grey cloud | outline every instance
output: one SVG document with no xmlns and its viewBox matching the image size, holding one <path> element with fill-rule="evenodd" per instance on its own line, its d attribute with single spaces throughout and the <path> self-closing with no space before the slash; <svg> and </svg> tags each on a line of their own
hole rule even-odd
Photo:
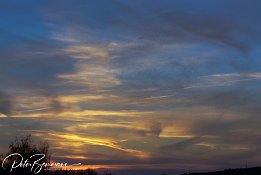
<svg viewBox="0 0 261 175">
<path fill-rule="evenodd" d="M 174 8 L 170 9 L 167 8 L 163 9 L 164 5 L 168 4 L 163 2 L 158 8 L 148 2 L 132 4 L 118 1 L 110 2 L 110 8 L 105 9 L 97 3 L 91 7 L 103 12 L 106 15 L 98 15 L 97 12 L 93 11 L 88 15 L 83 15 L 82 12 L 85 9 L 88 13 L 88 8 L 92 8 L 83 2 L 80 6 L 70 1 L 66 1 L 61 7 L 59 3 L 59 10 L 56 3 L 51 4 L 53 5 L 45 8 L 46 14 L 52 14 L 54 18 L 48 20 L 55 20 L 62 23 L 64 22 L 78 30 L 84 30 L 87 25 L 87 30 L 98 26 L 104 28 L 111 30 L 114 34 L 106 36 L 109 37 L 120 38 L 125 36 L 126 34 L 133 35 L 133 37 L 142 41 L 148 41 L 155 44 L 149 45 L 150 49 L 157 47 L 159 43 L 164 44 L 168 44 L 190 42 L 208 42 L 225 46 L 229 46 L 236 49 L 242 53 L 246 53 L 251 49 L 251 45 L 245 40 L 239 39 L 238 35 L 251 40 L 255 39 L 254 34 L 251 27 L 246 26 L 235 20 L 233 20 L 233 16 L 218 18 L 216 12 L 210 13 L 200 12 L 189 5 L 184 7 L 184 10 Z M 139 5 L 143 5 L 142 12 L 135 7 Z M 94 20 L 89 16 L 94 16 L 96 20 Z M 109 12 L 113 10 L 113 14 Z M 125 30 L 125 34 L 121 33 Z M 222 7 L 227 10 L 225 6 Z M 101 33 L 103 35 L 107 34 Z"/>
<path fill-rule="evenodd" d="M 241 29 L 247 26 L 240 26 L 240 24 L 237 24 L 229 22 L 223 19 L 223 21 L 210 16 L 206 16 L 199 14 L 195 14 L 191 13 L 193 14 L 187 14 L 186 16 L 182 17 L 177 17 L 170 14 L 165 15 L 161 18 L 167 19 L 169 23 L 172 21 L 176 21 L 181 28 L 186 32 L 195 36 L 194 40 L 199 40 L 199 42 L 201 38 L 204 40 L 215 43 L 219 43 L 225 45 L 227 45 L 240 51 L 243 53 L 247 52 L 250 48 L 249 44 L 243 41 L 241 41 L 237 39 L 231 35 L 235 32 L 241 35 L 251 35 L 251 34 Z"/>
<path fill-rule="evenodd" d="M 244 84 L 236 85 L 229 87 L 209 88 L 205 88 L 192 90 L 188 90 L 184 91 L 185 95 L 189 102 L 185 105 L 195 105 L 209 107 L 213 107 L 221 110 L 228 113 L 234 113 L 234 114 L 248 119 L 252 119 L 258 116 L 260 112 L 259 104 L 261 101 L 261 97 L 258 89 L 251 86 L 251 83 Z"/>
<path fill-rule="evenodd" d="M 219 140 L 221 144 L 222 143 L 244 145 L 260 145 L 259 140 L 260 140 L 259 136 L 258 136 L 261 131 L 258 125 L 260 121 L 260 119 L 251 119 L 247 118 L 241 119 L 236 119 L 229 121 L 224 120 L 220 116 L 220 119 L 216 118 L 216 119 L 200 119 L 191 126 L 190 131 L 193 133 L 197 134 L 208 135 L 217 136 L 216 140 Z M 245 141 L 248 140 L 248 142 Z M 252 132 L 249 131 L 251 130 Z"/>
<path fill-rule="evenodd" d="M 235 89 L 235 88 L 231 90 L 223 89 L 221 87 L 221 90 L 211 90 L 203 92 L 198 91 L 198 92 L 199 93 L 195 92 L 191 96 L 192 99 L 196 99 L 194 103 L 199 105 L 201 104 L 209 106 L 213 106 L 219 108 L 223 108 L 225 107 L 226 109 L 241 106 L 245 106 L 243 105 L 249 104 L 256 105 L 255 101 L 257 100 L 254 92 L 242 89 Z"/>
<path fill-rule="evenodd" d="M 8 95 L 1 91 L 0 92 L 0 113 L 1 113 L 7 116 L 12 113 L 12 98 Z"/>
<path fill-rule="evenodd" d="M 200 142 L 202 140 L 200 136 L 196 136 L 196 137 L 191 138 L 184 141 L 183 141 L 176 143 L 168 145 L 165 145 L 160 148 L 163 151 L 168 151 L 172 150 L 176 151 L 186 149 L 188 147 Z"/>
<path fill-rule="evenodd" d="M 0 70 L 1 74 L 0 77 L 2 77 L 2 82 L 4 83 L 0 86 L 2 87 L 10 89 L 15 89 L 19 91 L 23 91 L 23 95 L 27 96 L 28 94 L 30 97 L 35 96 L 45 97 L 49 102 L 49 111 L 54 112 L 61 112 L 63 109 L 62 105 L 57 98 L 57 97 L 48 86 L 43 85 L 39 85 L 33 81 L 31 81 L 25 78 L 15 75 L 10 74 L 12 73 L 8 73 L 1 71 Z M 12 115 L 12 114 L 18 112 L 16 111 L 12 111 L 12 106 L 15 106 L 16 102 L 15 98 L 19 97 L 19 94 L 14 93 L 12 98 L 10 97 L 6 94 L 2 93 L 2 98 L 1 103 L 2 109 L 5 113 L 4 114 Z"/>
<path fill-rule="evenodd" d="M 156 122 L 152 122 L 150 126 L 150 130 L 148 135 L 154 136 L 157 137 L 159 136 L 163 129 L 163 127 L 161 123 L 159 122 L 154 121 Z"/>
<path fill-rule="evenodd" d="M 162 10 L 160 6 L 156 8 L 147 8 L 146 12 L 151 14 L 154 19 L 148 19 L 141 14 L 137 13 L 134 8 L 129 7 L 129 9 L 127 12 L 131 22 L 125 28 L 131 30 L 135 31 L 140 34 L 141 37 L 145 37 L 147 39 L 151 39 L 158 43 L 178 43 L 186 41 L 191 41 L 200 42 L 205 40 L 210 42 L 223 44 L 235 48 L 243 53 L 248 51 L 251 46 L 244 41 L 240 41 L 235 37 L 235 33 L 241 35 L 248 37 L 253 37 L 249 26 L 245 26 L 235 21 L 231 22 L 224 18 L 220 19 L 213 14 L 206 14 L 196 11 L 192 8 L 185 11 L 186 8 L 184 6 L 184 11 L 176 9 L 169 10 L 163 9 Z M 162 25 L 156 25 L 160 21 Z M 132 22 L 135 21 L 132 26 Z"/>
<path fill-rule="evenodd" d="M 62 112 L 63 108 L 64 109 L 62 105 L 58 100 L 54 98 L 55 99 L 52 99 L 50 104 L 52 108 L 52 111 L 56 113 L 58 113 Z"/>
<path fill-rule="evenodd" d="M 63 107 L 57 98 L 58 94 L 67 89 L 63 86 L 57 86 L 60 84 L 56 78 L 57 75 L 66 72 L 70 72 L 74 70 L 74 60 L 64 53 L 60 51 L 60 46 L 48 39 L 41 40 L 28 38 L 13 32 L 0 29 L 0 35 L 5 35 L 5 38 L 9 38 L 11 42 L 8 48 L 1 48 L 1 52 L 0 69 L 1 67 L 0 76 L 2 81 L 1 88 L 6 89 L 14 90 L 15 92 L 13 95 L 14 99 L 22 94 L 23 97 L 29 95 L 30 97 L 35 96 L 45 97 L 49 103 L 49 111 L 54 112 L 61 112 Z M 52 83 L 58 84 L 53 88 Z M 17 101 L 13 100 L 14 104 Z"/>
<path fill-rule="evenodd" d="M 151 137 L 158 137 L 161 131 L 162 130 L 160 126 L 154 126 L 154 128 L 143 129 L 135 128 L 129 128 L 126 126 L 114 126 L 112 125 L 111 127 L 107 126 L 91 126 L 91 125 L 85 128 L 77 128 L 76 134 L 80 134 L 81 135 L 84 133 L 86 133 L 86 135 L 93 137 L 93 136 L 98 137 L 107 137 L 117 139 L 127 139 Z"/>
</svg>

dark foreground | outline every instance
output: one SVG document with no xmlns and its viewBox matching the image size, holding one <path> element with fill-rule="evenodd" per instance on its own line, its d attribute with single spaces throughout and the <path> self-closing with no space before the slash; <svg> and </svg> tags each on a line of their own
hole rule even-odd
<svg viewBox="0 0 261 175">
<path fill-rule="evenodd" d="M 230 169 L 222 171 L 211 172 L 203 173 L 186 173 L 181 175 L 261 175 L 261 167 L 255 167 L 253 168 L 247 168 L 241 169 L 243 168 L 237 169 Z M 88 170 L 70 170 L 72 171 L 65 170 L 47 171 L 42 171 L 37 175 L 112 175 L 110 172 L 106 171 L 103 173 L 99 173 L 94 170 L 90 169 L 86 169 Z M 19 170 L 14 172 L 10 172 L 12 173 L 6 171 L 0 170 L 0 175 L 28 175 L 35 174 L 24 170 Z"/>
<path fill-rule="evenodd" d="M 182 175 L 261 175 L 261 167 L 255 167 L 253 168 L 247 168 L 241 169 L 243 168 L 237 169 L 230 169 L 222 171 L 211 172 L 205 173 L 186 173 Z"/>
<path fill-rule="evenodd" d="M 102 173 L 98 173 L 97 171 L 91 169 L 81 170 L 51 170 L 53 171 L 45 170 L 38 173 L 30 172 L 30 170 L 20 169 L 18 169 L 12 172 L 1 170 L 0 171 L 0 175 L 113 175 L 110 172 L 106 171 Z"/>
</svg>

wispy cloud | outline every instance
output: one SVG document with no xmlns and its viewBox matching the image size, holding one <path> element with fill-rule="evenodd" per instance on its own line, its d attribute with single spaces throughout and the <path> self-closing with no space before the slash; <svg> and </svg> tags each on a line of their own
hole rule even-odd
<svg viewBox="0 0 261 175">
<path fill-rule="evenodd" d="M 110 52 L 110 46 L 102 47 L 98 45 L 91 45 L 81 44 L 83 45 L 78 45 L 67 47 L 62 50 L 70 56 L 75 59 L 76 63 L 75 64 L 75 69 L 74 73 L 66 74 L 62 74 L 57 76 L 58 78 L 63 80 L 67 83 L 77 86 L 77 85 L 85 87 L 92 89 L 97 89 L 95 90 L 113 87 L 118 85 L 122 82 L 118 79 L 116 75 L 118 70 L 113 69 L 110 62 L 113 57 Z"/>
<path fill-rule="evenodd" d="M 207 88 L 223 86 L 228 86 L 237 84 L 243 82 L 250 81 L 261 80 L 261 73 L 259 72 L 256 72 L 252 73 L 232 73 L 218 74 L 214 74 L 206 76 L 199 77 L 198 81 L 193 85 L 184 88 L 184 89 L 199 88 Z"/>
<path fill-rule="evenodd" d="M 38 139 L 46 138 L 50 142 L 55 160 L 80 160 L 87 159 L 89 164 L 128 169 L 143 168 L 152 169 L 156 166 L 163 169 L 172 167 L 184 169 L 202 168 L 221 168 L 238 165 L 238 161 L 247 159 L 253 162 L 260 162 L 260 125 L 260 81 L 261 77 L 259 56 L 260 6 L 258 1 L 244 2 L 240 0 L 227 2 L 219 0 L 209 2 L 153 1 L 98 1 L 87 2 L 79 0 L 79 4 L 69 0 L 61 1 L 48 1 L 44 4 L 38 2 L 17 4 L 1 3 L 4 7 L 0 15 L 2 24 L 0 31 L 1 40 L 0 45 L 0 116 L 1 150 L 10 142 L 13 136 L 31 133 Z M 26 19 L 22 24 L 20 19 Z M 225 165 L 223 160 L 227 160 Z"/>
</svg>

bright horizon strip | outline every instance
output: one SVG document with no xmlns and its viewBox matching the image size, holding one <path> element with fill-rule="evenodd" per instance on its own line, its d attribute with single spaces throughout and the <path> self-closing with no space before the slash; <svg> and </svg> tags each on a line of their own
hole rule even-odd
<svg viewBox="0 0 261 175">
<path fill-rule="evenodd" d="M 114 164 L 108 165 L 110 164 L 98 165 L 87 165 L 81 164 L 83 165 L 79 165 L 73 166 L 75 165 L 61 166 L 54 166 L 49 168 L 53 169 L 72 170 L 81 170 L 92 169 L 96 170 L 101 169 L 116 170 L 129 169 L 133 169 L 134 167 L 138 168 L 153 169 L 156 167 L 158 167 L 161 169 L 171 168 L 176 169 L 174 168 L 179 169 L 184 167 L 196 168 L 204 170 L 205 169 L 208 167 L 211 168 L 215 168 L 215 166 L 209 166 L 198 164 L 185 164 L 173 163 L 159 164 L 156 163 L 152 164 L 132 164 L 124 165 L 120 164 L 116 165 Z"/>
</svg>

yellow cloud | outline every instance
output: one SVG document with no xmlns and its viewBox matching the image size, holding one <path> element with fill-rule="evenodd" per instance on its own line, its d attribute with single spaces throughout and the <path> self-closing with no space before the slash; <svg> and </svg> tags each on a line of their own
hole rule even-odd
<svg viewBox="0 0 261 175">
<path fill-rule="evenodd" d="M 128 117 L 138 117 L 147 115 L 148 116 L 152 114 L 153 114 L 153 112 L 141 111 L 130 110 L 114 111 L 95 110 L 84 110 L 82 111 L 63 111 L 57 114 L 55 114 L 52 112 L 39 112 L 35 111 L 34 113 L 26 114 L 28 113 L 22 114 L 15 114 L 11 116 L 14 117 L 24 117 L 28 118 L 43 117 L 60 117 L 68 119 L 76 120 L 77 119 L 86 119 L 87 116 L 109 116 Z"/>
<path fill-rule="evenodd" d="M 147 158 L 148 156 L 149 155 L 145 152 L 138 150 L 121 147 L 117 142 L 110 139 L 100 138 L 93 138 L 85 137 L 77 135 L 70 134 L 56 133 L 51 133 L 48 135 L 64 139 L 72 142 L 76 142 L 85 144 L 101 146 L 107 147 L 121 151 L 128 153 L 136 157 L 143 158 Z"/>
<path fill-rule="evenodd" d="M 214 150 L 218 147 L 214 144 L 213 144 L 205 142 L 201 142 L 194 145 L 206 147 L 210 149 L 210 150 Z"/>
<path fill-rule="evenodd" d="M 61 96 L 58 98 L 60 102 L 65 103 L 76 103 L 92 100 L 99 100 L 111 98 L 115 97 L 113 96 L 97 95 L 96 95 L 64 95 L 66 96 Z"/>
<path fill-rule="evenodd" d="M 63 158 L 76 159 L 85 159 L 85 160 L 89 158 L 90 157 L 79 155 L 55 155 L 55 158 Z"/>
<path fill-rule="evenodd" d="M 90 88 L 99 89 L 107 88 L 109 87 L 113 87 L 121 84 L 120 80 L 116 77 L 116 71 L 105 65 L 96 65 L 92 63 L 91 64 L 85 63 L 79 63 L 77 64 L 76 65 L 76 72 L 69 74 L 62 74 L 57 76 L 57 78 L 64 80 L 65 80 L 65 83 L 75 84 L 77 85 L 86 86 Z"/>
<path fill-rule="evenodd" d="M 64 83 L 71 83 L 69 84 L 84 86 L 90 88 L 96 89 L 96 90 L 115 86 L 121 84 L 120 80 L 116 77 L 117 71 L 111 67 L 110 62 L 115 56 L 110 53 L 112 46 L 109 44 L 104 46 L 91 44 L 80 44 L 67 47 L 61 50 L 63 51 L 76 61 L 75 66 L 75 72 L 65 74 L 61 74 L 56 77 L 64 81 Z"/>
<path fill-rule="evenodd" d="M 107 48 L 106 47 L 102 47 L 95 45 L 75 45 L 77 46 L 72 46 L 64 49 L 64 51 L 65 51 L 72 55 L 72 57 L 79 59 L 89 59 L 93 57 L 98 58 L 106 59 L 110 58 L 110 56 Z"/>
<path fill-rule="evenodd" d="M 4 114 L 0 113 L 0 118 L 5 118 L 8 117 Z"/>
</svg>

